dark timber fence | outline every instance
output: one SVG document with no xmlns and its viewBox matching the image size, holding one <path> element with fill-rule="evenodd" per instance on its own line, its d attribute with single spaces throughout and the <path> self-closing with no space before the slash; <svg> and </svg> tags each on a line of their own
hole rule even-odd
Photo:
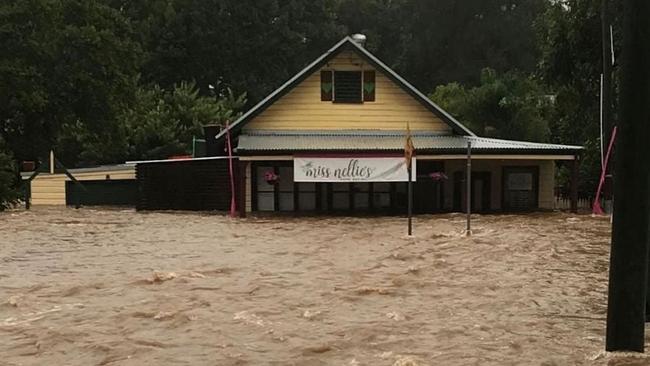
<svg viewBox="0 0 650 366">
<path fill-rule="evenodd" d="M 146 163 L 140 163 L 136 165 L 136 175 L 138 183 L 138 198 L 136 210 L 194 210 L 198 211 L 211 210 L 227 211 L 230 206 L 231 195 L 230 190 L 230 180 L 228 164 L 228 159 L 211 160 L 174 161 Z"/>
</svg>

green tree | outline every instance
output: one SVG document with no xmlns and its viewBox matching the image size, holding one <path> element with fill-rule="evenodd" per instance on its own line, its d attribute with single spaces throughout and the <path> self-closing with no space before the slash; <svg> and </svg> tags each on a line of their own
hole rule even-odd
<svg viewBox="0 0 650 366">
<path fill-rule="evenodd" d="M 534 21 L 544 9 L 545 0 L 468 0 L 464 1 L 448 0 L 412 0 L 401 2 L 398 12 L 400 27 L 392 31 L 402 36 L 398 41 L 388 38 L 390 44 L 384 45 L 388 49 L 379 53 L 409 80 L 422 90 L 431 90 L 436 86 L 451 82 L 459 82 L 465 84 L 478 84 L 480 71 L 485 68 L 492 68 L 499 72 L 515 70 L 529 72 L 534 70 L 538 57 L 538 51 L 535 36 Z M 395 7 L 392 1 L 376 0 L 388 7 Z"/>
<path fill-rule="evenodd" d="M 30 160 L 45 156 L 52 147 L 57 151 L 66 148 L 57 145 L 61 131 L 77 129 L 80 125 L 97 133 L 113 134 L 115 128 L 114 119 L 118 112 L 131 102 L 140 61 L 140 47 L 133 39 L 133 31 L 127 18 L 119 11 L 108 6 L 99 0 L 10 0 L 0 3 L 0 133 L 18 160 Z M 62 156 L 63 161 L 72 165 L 77 161 L 76 155 Z"/>
<path fill-rule="evenodd" d="M 158 84 L 167 89 L 182 81 L 195 80 L 203 95 L 209 94 L 208 85 L 220 82 L 239 93 L 246 91 L 252 101 L 257 101 L 285 81 L 345 34 L 335 21 L 335 0 L 316 1 L 305 0 L 155 0 L 132 1 L 116 0 L 112 4 L 129 16 L 139 31 L 147 55 L 142 71 L 144 82 Z"/>
<path fill-rule="evenodd" d="M 341 0 L 336 10 L 337 20 L 345 29 L 347 34 L 360 33 L 367 35 L 367 42 L 365 46 L 386 63 L 392 66 L 396 66 L 406 48 L 412 46 L 404 41 L 410 37 L 410 24 L 413 14 L 409 14 L 407 9 L 408 1 L 404 0 Z"/>
<path fill-rule="evenodd" d="M 133 102 L 116 116 L 115 127 L 110 134 L 94 130 L 83 124 L 68 125 L 62 131 L 58 143 L 62 148 L 62 154 L 67 156 L 76 154 L 81 165 L 93 165 L 131 160 L 154 159 L 164 159 L 170 156 L 190 153 L 192 137 L 203 137 L 202 126 L 208 124 L 224 124 L 228 120 L 233 120 L 238 116 L 237 111 L 246 103 L 245 94 L 236 96 L 230 89 L 226 88 L 212 96 L 201 96 L 195 83 L 182 82 L 170 90 L 166 90 L 157 85 L 139 87 L 136 91 Z"/>
<path fill-rule="evenodd" d="M 582 195 L 593 195 L 597 186 L 600 174 L 600 78 L 602 67 L 601 0 L 565 0 L 547 2 L 545 12 L 537 19 L 536 26 L 541 54 L 537 72 L 539 78 L 549 89 L 556 100 L 549 117 L 552 142 L 581 145 L 585 147 L 580 168 L 580 186 L 579 190 Z M 611 13 L 613 22 L 615 53 L 620 53 L 619 32 L 623 2 L 610 2 L 612 6 Z M 617 78 L 615 72 L 613 94 L 616 100 Z M 602 144 L 607 146 L 607 140 Z"/>
<path fill-rule="evenodd" d="M 0 211 L 11 207 L 18 202 L 19 195 L 18 184 L 19 183 L 15 162 L 10 151 L 6 147 L 1 138 L 0 139 Z"/>
<path fill-rule="evenodd" d="M 530 77 L 516 72 L 510 72 L 500 75 L 492 69 L 484 69 L 481 74 L 479 86 L 466 88 L 456 82 L 437 87 L 430 98 L 456 117 L 479 135 L 489 137 L 535 141 L 547 141 L 549 137 L 549 130 L 546 118 L 553 99 L 547 95 L 542 87 Z"/>
<path fill-rule="evenodd" d="M 207 124 L 216 124 L 225 125 L 226 121 L 235 119 L 238 115 L 238 110 L 246 103 L 245 94 L 236 96 L 228 87 L 212 96 L 201 96 L 195 84 L 184 82 L 167 91 L 156 85 L 150 88 L 139 88 L 136 94 L 136 101 L 131 108 L 126 109 L 120 117 L 120 123 L 126 143 L 126 159 L 149 159 L 166 158 L 171 155 L 190 153 L 192 137 L 197 136 L 203 136 L 202 127 Z"/>
<path fill-rule="evenodd" d="M 116 116 L 114 127 L 109 134 L 89 128 L 81 123 L 66 125 L 59 137 L 58 144 L 61 148 L 60 153 L 66 156 L 76 155 L 80 165 L 93 165 L 119 162 L 127 160 L 164 159 L 170 156 L 190 153 L 192 137 L 203 137 L 202 125 L 211 124 L 224 124 L 228 120 L 234 120 L 238 115 L 238 111 L 246 103 L 245 94 L 236 96 L 230 89 L 226 88 L 212 96 L 201 96 L 195 83 L 182 82 L 170 90 L 166 90 L 157 85 L 141 86 L 136 90 L 133 102 Z"/>
</svg>

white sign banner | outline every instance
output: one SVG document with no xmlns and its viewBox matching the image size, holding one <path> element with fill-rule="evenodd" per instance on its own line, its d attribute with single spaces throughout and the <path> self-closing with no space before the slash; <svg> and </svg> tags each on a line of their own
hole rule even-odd
<svg viewBox="0 0 650 366">
<path fill-rule="evenodd" d="M 408 181 L 408 173 L 404 157 L 294 157 L 294 181 L 299 182 L 404 182 Z M 412 181 L 416 181 L 416 167 L 415 158 L 412 158 Z"/>
</svg>

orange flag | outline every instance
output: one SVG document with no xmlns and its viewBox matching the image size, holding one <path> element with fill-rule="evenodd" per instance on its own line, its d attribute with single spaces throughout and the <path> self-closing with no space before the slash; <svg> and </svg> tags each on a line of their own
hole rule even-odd
<svg viewBox="0 0 650 366">
<path fill-rule="evenodd" d="M 409 123 L 407 121 L 406 130 L 406 137 L 404 149 L 404 155 L 407 167 L 409 169 L 411 168 L 411 164 L 413 155 L 415 150 L 412 140 L 411 132 Z"/>
</svg>

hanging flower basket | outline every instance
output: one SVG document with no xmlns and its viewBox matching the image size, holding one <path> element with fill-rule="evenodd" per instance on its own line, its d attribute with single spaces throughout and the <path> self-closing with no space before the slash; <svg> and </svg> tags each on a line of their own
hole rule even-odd
<svg viewBox="0 0 650 366">
<path fill-rule="evenodd" d="M 430 173 L 429 175 L 433 181 L 439 181 L 446 180 L 448 179 L 447 175 L 443 172 L 432 172 L 434 173 Z"/>
<path fill-rule="evenodd" d="M 269 170 L 264 173 L 264 179 L 268 184 L 273 185 L 277 184 L 279 179 L 279 176 L 273 171 Z"/>
</svg>

